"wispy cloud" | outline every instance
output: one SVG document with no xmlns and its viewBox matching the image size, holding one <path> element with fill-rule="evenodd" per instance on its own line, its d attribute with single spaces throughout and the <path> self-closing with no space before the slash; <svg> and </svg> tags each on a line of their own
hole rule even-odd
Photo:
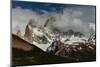
<svg viewBox="0 0 100 67">
<path fill-rule="evenodd" d="M 41 15 L 34 11 L 29 9 L 25 9 L 17 7 L 18 8 L 12 8 L 12 31 L 15 32 L 19 29 L 20 29 L 23 35 L 25 31 L 25 27 L 30 19 L 33 18 L 34 20 L 34 22 L 33 23 L 37 25 L 43 25 L 47 19 L 49 15 L 50 15 L 54 16 L 56 20 L 53 24 L 53 26 L 63 31 L 68 31 L 66 30 L 72 29 L 72 30 L 81 32 L 85 34 L 85 35 L 89 35 L 91 29 L 94 30 L 95 30 L 95 20 L 91 18 L 85 19 L 84 16 L 85 14 L 86 16 L 85 12 L 84 12 L 81 10 L 73 10 L 69 8 L 67 8 L 63 9 L 63 13 L 52 12 L 48 12 L 44 10 L 41 10 L 45 13 L 42 15 Z M 93 15 L 90 16 L 95 17 L 94 13 Z M 91 20 L 93 21 L 90 21 Z"/>
</svg>

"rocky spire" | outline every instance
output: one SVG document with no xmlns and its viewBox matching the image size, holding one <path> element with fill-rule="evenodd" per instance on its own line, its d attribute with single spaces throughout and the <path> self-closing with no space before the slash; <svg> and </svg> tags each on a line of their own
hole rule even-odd
<svg viewBox="0 0 100 67">
<path fill-rule="evenodd" d="M 32 24 L 33 22 L 31 18 L 26 26 L 24 38 L 30 42 L 32 42 L 32 36 L 33 30 L 32 32 L 33 25 Z"/>
<path fill-rule="evenodd" d="M 56 21 L 54 17 L 49 17 L 46 21 L 44 25 L 45 28 L 48 24 L 51 24 Z"/>
</svg>

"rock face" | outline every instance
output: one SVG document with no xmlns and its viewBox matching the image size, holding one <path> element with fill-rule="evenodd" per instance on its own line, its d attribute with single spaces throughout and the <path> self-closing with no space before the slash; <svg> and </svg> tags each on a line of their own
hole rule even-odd
<svg viewBox="0 0 100 67">
<path fill-rule="evenodd" d="M 86 44 L 82 43 L 79 43 L 79 45 L 73 45 L 75 44 L 71 45 L 68 45 L 62 49 L 58 50 L 55 54 L 59 56 L 65 57 L 69 57 L 75 59 L 77 61 L 90 61 L 88 60 L 93 61 L 97 60 L 96 59 L 96 46 L 95 45 L 84 43 Z"/>
<path fill-rule="evenodd" d="M 31 44 L 18 36 L 14 34 L 12 34 L 12 47 L 15 48 L 19 49 L 20 50 L 28 51 L 33 49 L 31 45 L 28 44 Z"/>
<path fill-rule="evenodd" d="M 27 41 L 32 42 L 32 38 L 33 28 L 32 22 L 33 23 L 31 18 L 27 25 L 25 31 L 25 33 L 24 37 Z"/>
</svg>

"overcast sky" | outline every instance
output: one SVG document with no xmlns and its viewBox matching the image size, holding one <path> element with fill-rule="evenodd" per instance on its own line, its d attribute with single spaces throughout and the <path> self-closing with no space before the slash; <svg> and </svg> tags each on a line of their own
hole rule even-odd
<svg viewBox="0 0 100 67">
<path fill-rule="evenodd" d="M 86 35 L 88 35 L 91 31 L 95 31 L 95 6 L 81 5 L 64 4 L 56 4 L 44 3 L 28 2 L 17 1 L 13 1 L 12 4 L 12 31 L 15 32 L 19 29 L 20 29 L 22 34 L 24 34 L 25 26 L 26 26 L 28 22 L 31 18 L 35 20 L 34 21 L 33 23 L 37 25 L 43 25 L 47 19 L 50 15 L 55 17 L 56 19 L 56 20 L 53 24 L 54 26 L 63 31 L 68 31 L 66 30 L 72 29 L 72 30 L 84 33 Z"/>
</svg>

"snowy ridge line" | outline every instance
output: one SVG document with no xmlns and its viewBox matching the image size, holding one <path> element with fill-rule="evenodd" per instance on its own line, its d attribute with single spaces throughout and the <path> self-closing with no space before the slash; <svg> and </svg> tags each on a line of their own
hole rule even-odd
<svg viewBox="0 0 100 67">
<path fill-rule="evenodd" d="M 22 36 L 20 30 L 15 34 L 27 41 L 35 45 L 40 48 L 44 51 L 46 51 L 49 46 L 51 46 L 52 43 L 56 41 L 59 41 L 65 44 L 72 45 L 73 44 L 74 45 L 78 45 L 78 43 L 83 43 L 90 42 L 94 44 L 95 44 L 95 40 L 92 38 L 95 38 L 94 35 L 91 35 L 90 38 L 88 38 L 84 36 L 83 35 L 81 32 L 78 32 L 77 36 L 73 35 L 77 32 L 72 31 L 74 30 L 69 30 L 66 34 L 68 35 L 63 34 L 58 31 L 57 33 L 55 29 L 54 31 L 51 27 L 50 29 L 49 24 L 48 26 L 47 21 L 45 27 L 41 26 L 39 26 L 33 25 L 33 22 L 31 18 L 30 20 L 26 26 L 25 30 L 25 34 L 23 35 Z M 48 22 L 52 22 L 50 20 L 53 20 L 52 23 L 54 20 L 53 18 L 49 18 L 49 20 Z M 69 35 L 70 34 L 72 35 Z"/>
</svg>

